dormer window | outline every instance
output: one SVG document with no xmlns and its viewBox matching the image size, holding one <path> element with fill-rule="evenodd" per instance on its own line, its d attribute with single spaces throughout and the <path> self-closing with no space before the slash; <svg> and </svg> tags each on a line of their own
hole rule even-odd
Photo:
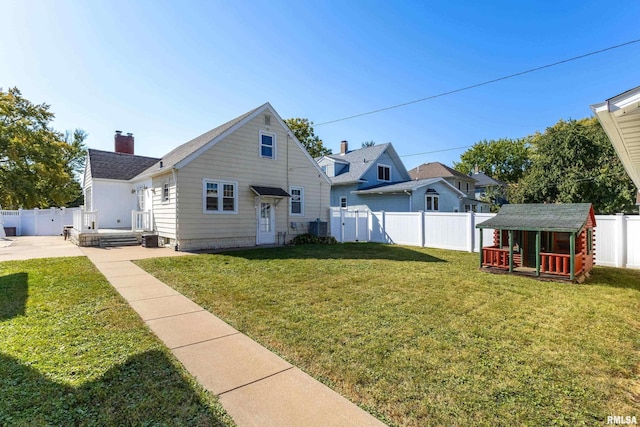
<svg viewBox="0 0 640 427">
<path fill-rule="evenodd" d="M 390 166 L 379 164 L 377 165 L 378 169 L 378 181 L 382 181 L 389 182 L 391 179 L 391 170 Z"/>
</svg>

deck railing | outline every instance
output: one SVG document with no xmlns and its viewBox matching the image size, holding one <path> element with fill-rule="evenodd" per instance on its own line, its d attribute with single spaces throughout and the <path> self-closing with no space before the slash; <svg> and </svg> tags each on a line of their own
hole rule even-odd
<svg viewBox="0 0 640 427">
<path fill-rule="evenodd" d="M 541 272 L 544 273 L 560 275 L 565 276 L 570 276 L 570 254 L 545 253 L 540 252 L 541 260 Z"/>
<path fill-rule="evenodd" d="M 495 247 L 482 247 L 483 255 L 483 261 L 482 265 L 487 266 L 499 268 L 509 268 L 509 250 Z"/>
<path fill-rule="evenodd" d="M 132 231 L 149 231 L 153 230 L 151 212 L 147 211 L 137 211 L 133 210 L 132 213 Z"/>
<path fill-rule="evenodd" d="M 98 211 L 86 211 L 83 209 L 74 211 L 73 217 L 73 225 L 74 229 L 80 232 L 85 233 L 94 233 L 98 231 Z"/>
</svg>

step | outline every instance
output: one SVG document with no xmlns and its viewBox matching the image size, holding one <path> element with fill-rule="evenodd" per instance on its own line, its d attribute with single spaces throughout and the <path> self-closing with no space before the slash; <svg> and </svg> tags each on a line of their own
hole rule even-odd
<svg viewBox="0 0 640 427">
<path fill-rule="evenodd" d="M 100 236 L 100 246 L 103 247 L 134 246 L 140 245 L 139 241 L 135 235 L 124 235 L 120 236 Z"/>
</svg>

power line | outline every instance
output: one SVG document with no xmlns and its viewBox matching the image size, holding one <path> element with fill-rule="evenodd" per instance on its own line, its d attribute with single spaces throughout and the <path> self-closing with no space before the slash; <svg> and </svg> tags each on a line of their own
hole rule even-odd
<svg viewBox="0 0 640 427">
<path fill-rule="evenodd" d="M 574 57 L 541 66 L 490 80 L 468 86 L 426 97 L 370 111 L 349 116 L 316 124 L 313 126 L 320 126 L 347 120 L 377 113 L 418 103 L 453 94 L 505 80 L 530 73 L 553 67 L 562 64 L 595 55 L 632 44 L 640 42 L 640 38 L 630 41 Z"/>
</svg>

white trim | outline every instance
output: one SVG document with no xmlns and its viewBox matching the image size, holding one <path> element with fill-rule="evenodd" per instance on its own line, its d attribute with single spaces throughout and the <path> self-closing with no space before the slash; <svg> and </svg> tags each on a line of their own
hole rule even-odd
<svg viewBox="0 0 640 427">
<path fill-rule="evenodd" d="M 259 133 L 258 150 L 258 154 L 260 158 L 272 160 L 277 160 L 277 137 L 276 133 L 268 131 L 260 130 Z M 272 156 L 266 156 L 262 154 L 262 146 L 263 148 L 262 139 L 263 136 L 268 136 L 272 138 L 272 147 L 271 145 L 272 152 Z"/>
<path fill-rule="evenodd" d="M 202 204 L 203 214 L 223 215 L 230 214 L 238 214 L 238 181 L 233 181 L 223 180 L 207 178 L 203 178 L 202 183 Z M 206 195 L 206 183 L 214 183 L 219 185 L 218 192 L 218 210 L 207 210 L 206 203 L 207 196 Z M 224 196 L 224 185 L 233 185 L 234 189 L 234 211 L 227 211 L 223 210 Z"/>
<path fill-rule="evenodd" d="M 377 181 L 382 182 L 391 182 L 392 180 L 392 166 L 386 164 L 380 163 L 376 163 L 376 173 Z M 381 167 L 386 168 L 388 168 L 389 172 L 389 178 L 388 180 L 382 179 L 380 179 L 380 169 Z"/>
<path fill-rule="evenodd" d="M 291 198 L 289 198 L 289 212 L 290 216 L 304 216 L 304 187 L 300 186 L 293 186 L 293 185 L 289 187 L 289 193 L 291 196 Z M 293 194 L 293 190 L 300 190 L 300 207 L 301 212 L 299 213 L 293 213 L 292 210 L 293 198 L 294 198 Z"/>
</svg>

